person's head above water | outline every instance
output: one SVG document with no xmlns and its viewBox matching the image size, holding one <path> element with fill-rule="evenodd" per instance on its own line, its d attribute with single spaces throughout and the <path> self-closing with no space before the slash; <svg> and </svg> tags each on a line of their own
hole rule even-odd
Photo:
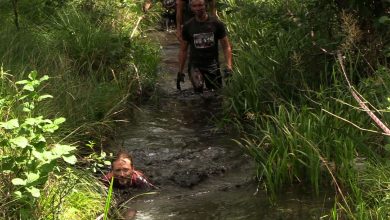
<svg viewBox="0 0 390 220">
<path fill-rule="evenodd" d="M 130 154 L 124 151 L 120 151 L 116 156 L 112 164 L 112 173 L 114 178 L 119 184 L 124 186 L 126 185 L 130 185 L 133 172 L 134 172 L 133 160 Z"/>
</svg>

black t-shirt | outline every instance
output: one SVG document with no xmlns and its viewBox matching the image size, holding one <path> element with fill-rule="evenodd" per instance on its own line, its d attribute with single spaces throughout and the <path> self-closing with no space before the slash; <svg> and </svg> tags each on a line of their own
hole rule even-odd
<svg viewBox="0 0 390 220">
<path fill-rule="evenodd" d="M 227 35 L 225 25 L 217 18 L 213 16 L 208 16 L 208 19 L 204 22 L 200 22 L 193 18 L 184 24 L 182 32 L 183 39 L 189 43 L 190 49 L 190 63 L 198 65 L 207 65 L 213 63 L 218 62 L 218 40 L 222 39 Z"/>
</svg>

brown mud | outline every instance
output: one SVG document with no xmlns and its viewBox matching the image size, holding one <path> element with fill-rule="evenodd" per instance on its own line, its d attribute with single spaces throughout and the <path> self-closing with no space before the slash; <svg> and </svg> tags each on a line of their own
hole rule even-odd
<svg viewBox="0 0 390 220">
<path fill-rule="evenodd" d="M 243 153 L 234 140 L 240 138 L 235 134 L 226 132 L 216 126 L 216 119 L 220 118 L 222 96 L 212 92 L 206 92 L 201 95 L 193 93 L 187 76 L 181 92 L 176 89 L 176 74 L 178 69 L 177 58 L 179 46 L 174 33 L 162 32 L 151 32 L 147 36 L 159 41 L 162 46 L 162 59 L 156 97 L 151 101 L 142 105 L 135 113 L 132 123 L 122 129 L 117 139 L 134 157 L 134 164 L 136 168 L 142 171 L 160 188 L 152 195 L 142 195 L 139 191 L 130 192 L 126 199 L 138 196 L 127 203 L 129 207 L 138 211 L 135 219 L 275 219 L 318 219 L 327 213 L 331 203 L 330 199 L 324 193 L 320 197 L 312 196 L 311 192 L 289 190 L 285 195 L 281 195 L 275 205 L 271 205 L 265 191 L 258 191 L 258 184 L 255 178 L 256 167 L 251 158 Z"/>
</svg>

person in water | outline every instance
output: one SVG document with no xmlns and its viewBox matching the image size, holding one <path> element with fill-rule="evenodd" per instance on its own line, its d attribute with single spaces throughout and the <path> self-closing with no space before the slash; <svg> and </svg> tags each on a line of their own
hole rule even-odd
<svg viewBox="0 0 390 220">
<path fill-rule="evenodd" d="M 190 3 L 191 5 L 191 0 L 176 0 L 176 35 L 179 41 L 183 40 L 182 39 L 182 28 L 184 24 L 192 18 L 194 17 L 194 13 L 191 9 Z M 216 4 L 216 0 L 206 0 L 205 2 L 207 9 L 211 14 L 213 16 L 217 16 Z"/>
<path fill-rule="evenodd" d="M 135 169 L 133 164 L 133 160 L 130 154 L 124 151 L 120 151 L 116 156 L 111 166 L 111 171 L 107 174 L 103 176 L 103 180 L 104 180 L 106 184 L 110 184 L 112 178 L 114 178 L 113 183 L 113 187 L 119 189 L 137 188 L 142 189 L 153 189 L 158 188 L 153 185 L 143 173 Z"/>
<path fill-rule="evenodd" d="M 225 59 L 226 65 L 224 75 L 226 79 L 230 77 L 232 73 L 232 51 L 230 43 L 228 39 L 225 24 L 216 17 L 207 13 L 205 4 L 205 0 L 191 0 L 190 5 L 192 11 L 196 16 L 185 23 L 182 29 L 182 41 L 180 42 L 179 61 L 179 69 L 177 77 L 177 88 L 180 89 L 180 81 L 184 81 L 184 73 L 183 72 L 187 57 L 188 49 L 189 49 L 188 75 L 193 87 L 195 93 L 202 93 L 203 91 L 204 83 L 208 90 L 216 90 L 222 87 L 222 79 L 218 51 L 218 43 L 221 43 Z"/>
</svg>

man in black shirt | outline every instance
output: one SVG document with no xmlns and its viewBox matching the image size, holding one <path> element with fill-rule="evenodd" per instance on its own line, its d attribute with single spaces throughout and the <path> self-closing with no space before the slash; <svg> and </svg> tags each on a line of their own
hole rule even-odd
<svg viewBox="0 0 390 220">
<path fill-rule="evenodd" d="M 176 0 L 176 34 L 180 42 L 182 39 L 181 32 L 182 34 L 182 27 L 184 23 L 191 19 L 194 15 L 191 10 L 190 5 L 190 1 L 192 0 Z M 205 0 L 206 6 L 206 8 L 213 16 L 217 16 L 216 4 L 216 0 Z"/>
<path fill-rule="evenodd" d="M 219 66 L 218 51 L 218 42 L 221 42 L 222 47 L 226 63 L 226 73 L 231 73 L 232 67 L 232 53 L 230 44 L 227 35 L 225 26 L 217 17 L 209 15 L 206 11 L 205 0 L 191 0 L 191 9 L 195 16 L 186 23 L 184 25 L 182 31 L 182 40 L 180 45 L 179 58 L 179 68 L 178 77 L 182 77 L 187 55 L 188 47 L 190 48 L 189 67 L 189 77 L 195 92 L 199 93 L 203 92 L 204 83 L 206 84 L 206 88 L 210 90 L 214 90 L 222 87 L 222 80 Z"/>
</svg>

